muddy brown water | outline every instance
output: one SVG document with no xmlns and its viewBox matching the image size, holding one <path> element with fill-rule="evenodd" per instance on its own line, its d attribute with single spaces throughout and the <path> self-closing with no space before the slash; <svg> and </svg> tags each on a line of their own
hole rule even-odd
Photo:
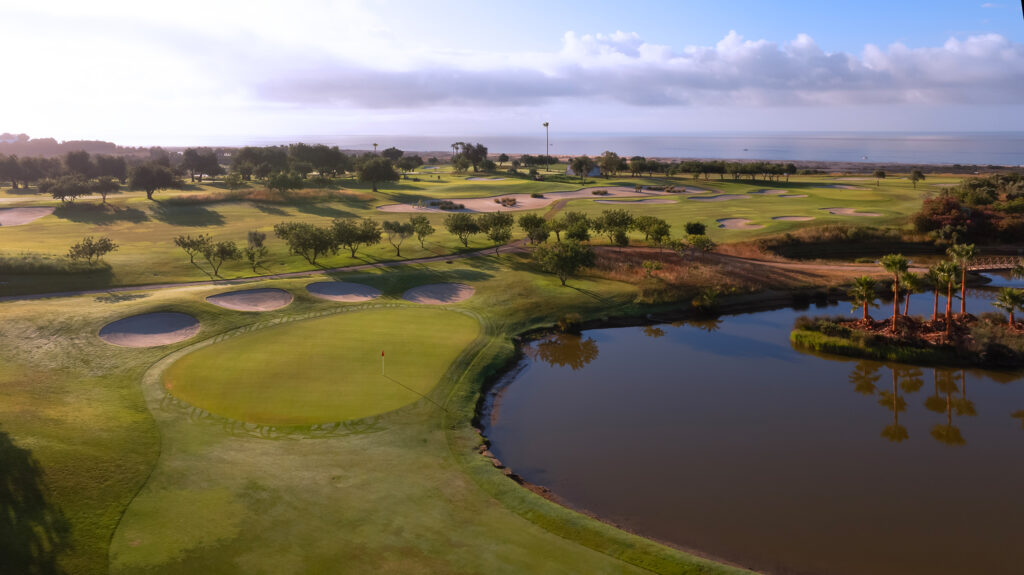
<svg viewBox="0 0 1024 575">
<path fill-rule="evenodd" d="M 577 337 L 564 336 L 525 347 L 525 358 L 495 389 L 482 416 L 492 452 L 525 480 L 549 488 L 566 503 L 647 536 L 769 573 L 894 574 L 1021 573 L 1024 556 L 1024 417 L 1024 381 L 1019 374 L 955 369 L 934 369 L 810 354 L 793 349 L 787 339 L 796 316 L 849 313 L 849 303 L 805 310 L 784 309 L 728 316 L 711 321 L 590 330 Z M 973 290 L 968 312 L 991 311 L 990 296 Z M 914 297 L 910 313 L 930 310 L 930 293 Z M 872 315 L 884 318 L 885 304 Z"/>
</svg>

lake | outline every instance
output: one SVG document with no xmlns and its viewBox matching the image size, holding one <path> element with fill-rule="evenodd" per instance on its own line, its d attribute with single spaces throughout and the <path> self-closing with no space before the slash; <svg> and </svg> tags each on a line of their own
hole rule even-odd
<svg viewBox="0 0 1024 575">
<path fill-rule="evenodd" d="M 799 315 L 848 314 L 848 302 L 807 310 L 779 309 L 676 324 L 588 330 L 579 336 L 559 336 L 524 347 L 525 359 L 494 389 L 491 406 L 482 416 L 493 454 L 527 481 L 549 488 L 569 506 L 587 511 L 640 534 L 769 573 L 902 574 L 1019 573 L 1024 560 L 1024 456 L 1024 381 L 1016 374 L 976 370 L 936 369 L 815 355 L 791 348 L 787 336 Z M 990 310 L 991 291 L 972 290 L 967 309 L 976 314 Z M 913 298 L 910 313 L 930 311 L 930 293 Z M 872 315 L 885 317 L 885 304 Z"/>
</svg>

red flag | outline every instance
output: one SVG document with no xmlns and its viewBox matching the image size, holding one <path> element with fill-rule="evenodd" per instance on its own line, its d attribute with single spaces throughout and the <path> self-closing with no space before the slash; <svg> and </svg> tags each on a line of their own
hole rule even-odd
<svg viewBox="0 0 1024 575">
<path fill-rule="evenodd" d="M 384 350 L 382 350 L 381 356 L 384 357 Z"/>
</svg>

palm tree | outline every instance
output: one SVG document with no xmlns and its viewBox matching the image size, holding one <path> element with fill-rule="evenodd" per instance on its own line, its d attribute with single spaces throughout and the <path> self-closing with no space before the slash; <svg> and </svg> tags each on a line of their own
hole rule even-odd
<svg viewBox="0 0 1024 575">
<path fill-rule="evenodd" d="M 938 314 L 939 291 L 941 283 L 939 276 L 938 265 L 934 265 L 930 267 L 925 276 L 929 283 L 933 286 L 934 302 L 933 308 L 932 321 L 937 320 Z"/>
<path fill-rule="evenodd" d="M 951 261 L 944 261 L 937 265 L 938 273 L 938 277 L 940 284 L 946 286 L 947 292 L 946 306 L 944 319 L 945 323 L 945 332 L 947 336 L 951 333 L 952 305 L 953 290 L 957 281 L 959 273 L 959 268 L 955 262 Z"/>
<path fill-rule="evenodd" d="M 546 136 L 546 146 L 545 153 L 546 171 L 550 171 L 550 166 L 547 162 L 547 158 L 549 155 L 550 150 L 549 139 L 549 122 L 545 122 L 542 124 L 545 128 Z"/>
<path fill-rule="evenodd" d="M 878 307 L 875 303 L 876 295 L 875 290 L 877 282 L 872 278 L 868 276 L 862 276 L 855 279 L 854 283 L 848 293 L 852 300 L 853 310 L 862 307 L 863 311 L 863 320 L 870 320 L 869 310 L 869 306 Z"/>
<path fill-rule="evenodd" d="M 1024 262 L 1018 262 L 1011 270 L 1011 277 L 1015 279 L 1024 279 Z"/>
<path fill-rule="evenodd" d="M 905 316 L 909 315 L 909 305 L 912 294 L 921 293 L 924 287 L 922 275 L 911 272 L 907 272 L 902 276 L 903 288 L 906 294 L 905 303 L 903 314 Z"/>
<path fill-rule="evenodd" d="M 896 323 L 899 312 L 900 284 L 900 276 L 907 272 L 909 267 L 909 262 L 902 254 L 890 254 L 885 256 L 881 259 L 881 263 L 885 270 L 893 275 L 894 279 L 893 290 L 894 294 L 892 324 L 893 331 L 896 331 Z"/>
<path fill-rule="evenodd" d="M 378 143 L 373 143 L 372 145 L 374 149 L 374 153 L 376 156 L 378 145 Z"/>
<path fill-rule="evenodd" d="M 977 257 L 977 251 L 974 244 L 954 244 L 947 249 L 947 255 L 959 265 L 961 270 L 961 315 L 966 314 L 966 275 L 970 262 Z"/>
<path fill-rule="evenodd" d="M 1013 288 L 1001 288 L 996 299 L 991 305 L 1007 312 L 1009 316 L 1009 325 L 1013 325 L 1015 322 L 1014 312 L 1019 309 L 1024 305 L 1024 291 Z"/>
</svg>

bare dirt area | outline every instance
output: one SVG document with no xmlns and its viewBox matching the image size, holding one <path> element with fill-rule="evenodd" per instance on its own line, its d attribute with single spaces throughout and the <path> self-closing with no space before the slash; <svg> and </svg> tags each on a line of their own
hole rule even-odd
<svg viewBox="0 0 1024 575">
<path fill-rule="evenodd" d="M 27 224 L 38 219 L 53 214 L 55 207 L 24 207 L 22 208 L 0 208 L 0 227 L 7 227 Z"/>
<path fill-rule="evenodd" d="M 408 290 L 403 293 L 402 298 L 413 303 L 432 305 L 443 305 L 461 302 L 471 297 L 475 291 L 473 287 L 465 284 L 453 283 L 440 283 L 420 286 Z"/>
<path fill-rule="evenodd" d="M 186 314 L 174 312 L 158 312 L 127 317 L 107 324 L 99 332 L 99 337 L 108 343 L 124 347 L 140 348 L 167 345 L 186 340 L 196 335 L 200 330 L 200 322 L 195 318 Z"/>
<path fill-rule="evenodd" d="M 284 290 L 273 288 L 265 288 L 227 292 L 210 296 L 205 299 L 210 303 L 223 308 L 239 311 L 251 311 L 256 312 L 276 310 L 289 305 L 294 299 L 291 293 Z"/>
<path fill-rule="evenodd" d="M 351 282 L 333 281 L 327 281 L 323 282 L 315 282 L 307 285 L 306 288 L 309 293 L 316 297 L 333 301 L 346 302 L 362 302 L 371 300 L 380 296 L 381 292 L 375 288 L 365 285 Z"/>
</svg>

